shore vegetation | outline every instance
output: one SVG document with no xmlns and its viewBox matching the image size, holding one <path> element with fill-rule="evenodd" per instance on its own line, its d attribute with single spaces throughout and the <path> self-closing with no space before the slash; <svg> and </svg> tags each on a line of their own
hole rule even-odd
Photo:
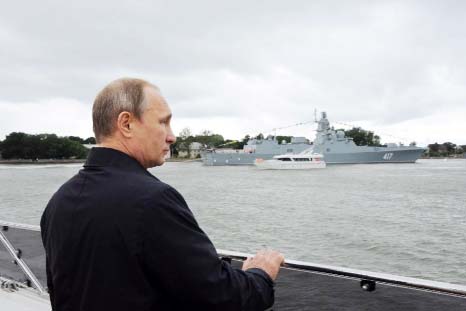
<svg viewBox="0 0 466 311">
<path fill-rule="evenodd" d="M 87 157 L 87 149 L 82 145 L 86 141 L 93 141 L 91 140 L 82 140 L 75 136 L 67 137 L 60 137 L 55 134 L 39 134 L 35 135 L 18 132 L 13 132 L 6 136 L 4 140 L 0 142 L 0 147 L 1 157 L 6 160 L 15 159 L 28 159 L 32 160 L 49 159 L 82 159 Z"/>
</svg>

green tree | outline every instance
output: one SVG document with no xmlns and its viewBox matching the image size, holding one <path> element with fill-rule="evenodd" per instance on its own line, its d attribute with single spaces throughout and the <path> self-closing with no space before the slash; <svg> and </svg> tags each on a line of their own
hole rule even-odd
<svg viewBox="0 0 466 311">
<path fill-rule="evenodd" d="M 223 144 L 218 147 L 227 148 L 238 149 L 242 149 L 243 147 L 244 146 L 242 141 L 233 140 L 227 139 Z"/>
<path fill-rule="evenodd" d="M 87 137 L 89 138 L 85 139 L 83 143 L 86 144 L 96 144 L 96 139 L 93 137 Z"/>
<path fill-rule="evenodd" d="M 284 140 L 286 143 L 290 143 L 292 138 L 292 136 L 276 136 L 276 138 L 280 145 Z"/>
<path fill-rule="evenodd" d="M 187 127 L 185 128 L 179 133 L 179 137 L 183 140 L 185 140 L 192 136 L 191 130 Z"/>
<path fill-rule="evenodd" d="M 197 135 L 194 137 L 192 137 L 191 142 L 198 142 L 206 146 L 206 147 L 213 148 L 218 147 L 224 144 L 226 142 L 225 141 L 222 135 L 217 134 L 213 134 L 211 135 Z"/>
<path fill-rule="evenodd" d="M 200 135 L 201 136 L 210 136 L 215 135 L 209 130 L 203 130 Z"/>
<path fill-rule="evenodd" d="M 6 137 L 2 144 L 2 157 L 6 159 L 55 159 L 78 158 L 83 158 L 87 155 L 87 150 L 80 142 L 63 137 L 59 137 L 54 134 L 45 134 L 33 135 L 17 132 L 13 132 Z"/>
<path fill-rule="evenodd" d="M 72 141 L 75 141 L 81 143 L 79 144 L 84 144 L 84 140 L 81 138 L 77 136 L 68 136 L 67 138 Z"/>
<path fill-rule="evenodd" d="M 455 152 L 456 146 L 456 144 L 450 142 L 446 142 L 444 143 L 443 144 L 444 148 L 448 155 L 449 155 Z"/>
<path fill-rule="evenodd" d="M 82 145 L 82 144 L 76 141 L 71 140 L 67 138 L 61 138 L 60 140 L 59 138 L 58 151 L 58 158 L 62 158 L 66 159 L 71 158 L 84 158 L 87 154 L 86 150 Z"/>
<path fill-rule="evenodd" d="M 374 135 L 374 133 L 370 131 L 367 131 L 359 127 L 354 127 L 350 130 L 345 130 L 345 135 L 352 138 L 356 145 L 361 146 L 367 145 L 368 146 L 381 146 L 380 142 L 380 138 L 378 135 Z"/>
<path fill-rule="evenodd" d="M 242 140 L 233 140 L 229 139 L 225 140 L 223 144 L 218 147 L 225 147 L 235 149 L 239 149 L 239 150 L 243 149 L 244 145 L 246 145 L 250 138 L 250 135 L 246 135 Z"/>
<path fill-rule="evenodd" d="M 245 136 L 242 140 L 243 145 L 246 145 L 247 143 L 250 139 L 251 138 L 250 135 L 245 135 Z"/>
<path fill-rule="evenodd" d="M 26 138 L 27 134 L 19 132 L 13 132 L 6 136 L 5 140 L 2 143 L 2 157 L 5 159 L 17 158 L 22 159 L 26 158 L 25 150 L 24 145 L 25 147 Z"/>
<path fill-rule="evenodd" d="M 441 146 L 437 143 L 433 144 L 429 144 L 427 147 L 428 151 L 428 155 L 431 157 L 439 156 L 440 147 Z"/>
<path fill-rule="evenodd" d="M 444 157 L 449 156 L 456 153 L 460 153 L 462 152 L 458 152 L 458 146 L 455 144 L 450 142 L 446 142 L 442 144 L 438 144 L 436 141 L 436 143 L 428 145 L 428 150 L 427 155 L 431 157 Z"/>
</svg>

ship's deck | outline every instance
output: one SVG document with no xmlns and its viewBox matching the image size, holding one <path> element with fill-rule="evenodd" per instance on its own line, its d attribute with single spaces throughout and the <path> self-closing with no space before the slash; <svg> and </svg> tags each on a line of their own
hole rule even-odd
<svg viewBox="0 0 466 311">
<path fill-rule="evenodd" d="M 306 271 L 302 269 L 290 268 L 282 268 L 276 284 L 276 302 L 272 310 L 378 310 L 382 311 L 401 310 L 437 310 L 462 311 L 466 310 L 466 286 L 458 286 L 453 288 L 461 289 L 457 295 L 447 292 L 423 290 L 405 286 L 384 284 L 383 282 L 377 282 L 375 291 L 370 292 L 361 289 L 360 283 L 361 279 L 353 277 L 345 277 L 317 271 Z M 9 227 L 7 231 L 1 231 L 16 249 L 21 249 L 23 259 L 44 286 L 46 282 L 45 265 L 45 257 L 40 237 L 40 232 Z M 25 281 L 25 276 L 18 266 L 12 263 L 12 257 L 3 245 L 0 248 L 0 275 L 14 280 Z M 0 297 L 0 305 L 9 298 L 11 303 L 13 293 L 3 293 Z M 240 267 L 241 263 L 237 256 L 231 256 L 233 266 Z M 464 294 L 460 293 L 464 290 Z"/>
</svg>

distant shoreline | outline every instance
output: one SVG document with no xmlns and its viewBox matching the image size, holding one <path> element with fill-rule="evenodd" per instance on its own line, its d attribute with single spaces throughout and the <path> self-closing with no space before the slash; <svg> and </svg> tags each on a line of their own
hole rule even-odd
<svg viewBox="0 0 466 311">
<path fill-rule="evenodd" d="M 85 163 L 86 159 L 62 159 L 64 160 L 56 159 L 41 159 L 33 161 L 33 160 L 22 159 L 18 159 L 6 160 L 0 160 L 0 164 L 19 165 L 32 165 L 55 164 L 76 164 Z M 166 159 L 166 162 L 200 162 L 203 160 L 199 159 L 175 158 Z M 466 158 L 462 157 L 422 157 L 419 159 L 466 159 Z"/>
<path fill-rule="evenodd" d="M 64 160 L 56 159 L 40 159 L 36 160 L 24 159 L 13 159 L 9 160 L 1 159 L 0 164 L 17 165 L 32 165 L 55 164 L 76 164 L 85 163 L 86 159 L 62 159 Z M 196 159 L 176 158 L 170 158 L 165 160 L 168 162 L 200 162 L 202 159 Z"/>
<path fill-rule="evenodd" d="M 200 162 L 203 161 L 199 158 L 192 159 L 190 158 L 180 158 L 172 157 L 174 158 L 170 158 L 166 159 L 166 162 Z"/>
<path fill-rule="evenodd" d="M 62 160 L 58 159 L 41 159 L 37 160 L 19 159 L 6 160 L 2 159 L 1 161 L 0 159 L 0 164 L 15 164 L 19 165 L 23 164 L 28 165 L 53 164 L 68 164 L 79 163 L 83 163 L 87 160 L 83 159 L 66 159 Z"/>
<path fill-rule="evenodd" d="M 466 157 L 464 156 L 445 156 L 429 157 L 428 156 L 424 157 L 423 156 L 418 159 L 466 159 Z"/>
</svg>

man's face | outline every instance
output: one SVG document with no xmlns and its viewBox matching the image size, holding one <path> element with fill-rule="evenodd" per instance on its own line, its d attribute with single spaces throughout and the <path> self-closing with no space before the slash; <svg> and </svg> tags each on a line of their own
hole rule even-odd
<svg viewBox="0 0 466 311">
<path fill-rule="evenodd" d="M 171 111 L 164 99 L 155 89 L 146 86 L 145 91 L 147 105 L 140 120 L 136 120 L 133 124 L 134 128 L 133 152 L 133 156 L 146 168 L 162 165 L 165 161 L 165 156 L 168 154 L 170 145 L 176 141 L 176 137 L 174 136 L 170 126 L 171 118 Z"/>
</svg>

